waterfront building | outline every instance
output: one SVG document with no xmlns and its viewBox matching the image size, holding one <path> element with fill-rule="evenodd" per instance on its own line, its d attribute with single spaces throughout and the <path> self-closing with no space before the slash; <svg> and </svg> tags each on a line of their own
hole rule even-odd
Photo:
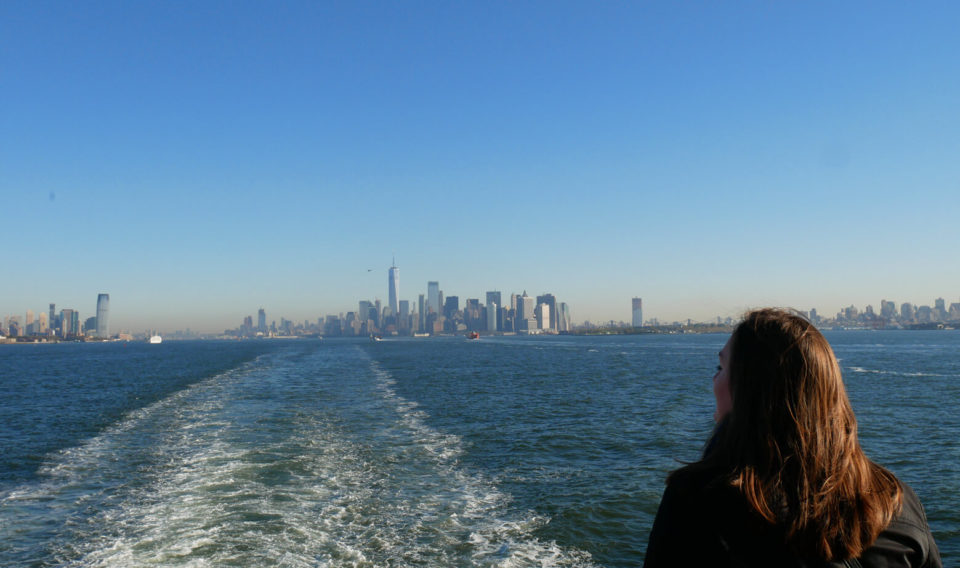
<svg viewBox="0 0 960 568">
<path fill-rule="evenodd" d="M 955 322 L 960 320 L 960 303 L 951 303 L 949 308 L 948 315 L 948 319 Z"/>
<path fill-rule="evenodd" d="M 96 309 L 96 335 L 101 338 L 105 338 L 109 337 L 109 294 L 102 293 L 98 295 Z"/>
<path fill-rule="evenodd" d="M 915 319 L 915 307 L 910 303 L 908 302 L 901 305 L 901 311 L 900 316 L 902 321 L 909 322 Z"/>
<path fill-rule="evenodd" d="M 516 321 L 519 325 L 518 330 L 523 330 L 527 331 L 536 327 L 535 322 L 535 299 L 527 295 L 525 290 L 522 296 L 517 298 L 517 312 Z"/>
<path fill-rule="evenodd" d="M 370 334 L 378 331 L 379 325 L 379 305 L 379 299 L 374 303 L 368 301 L 360 301 L 357 317 L 361 324 L 362 333 Z"/>
<path fill-rule="evenodd" d="M 558 326 L 558 331 L 563 332 L 567 332 L 571 331 L 572 323 L 568 304 L 564 303 L 560 303 L 559 307 Z"/>
<path fill-rule="evenodd" d="M 536 310 L 536 318 L 538 322 L 537 328 L 543 330 L 553 329 L 550 324 L 552 311 L 549 303 L 538 303 Z"/>
<path fill-rule="evenodd" d="M 19 316 L 11 316 L 6 326 L 10 337 L 17 337 L 23 335 L 22 330 L 19 321 Z"/>
<path fill-rule="evenodd" d="M 454 315 L 459 311 L 459 296 L 450 296 L 446 298 L 445 303 L 443 309 L 443 314 L 445 318 L 449 319 L 453 319 Z"/>
<path fill-rule="evenodd" d="M 342 319 L 335 315 L 327 315 L 324 327 L 324 334 L 328 336 L 338 336 L 342 335 L 343 329 L 341 326 Z M 359 321 L 356 323 L 358 324 L 356 333 L 359 333 Z"/>
<path fill-rule="evenodd" d="M 418 324 L 417 331 L 421 333 L 425 331 L 425 294 L 420 294 L 418 298 Z"/>
<path fill-rule="evenodd" d="M 527 296 L 526 291 L 521 295 L 514 296 L 515 303 L 516 317 L 518 321 L 521 321 L 529 316 L 525 312 L 525 304 L 524 300 Z"/>
<path fill-rule="evenodd" d="M 61 337 L 67 338 L 66 337 L 78 335 L 81 333 L 79 321 L 79 313 L 72 309 L 64 309 L 60 311 L 61 330 Z"/>
<path fill-rule="evenodd" d="M 409 301 L 405 300 L 401 300 L 398 302 L 399 306 L 399 311 L 397 325 L 398 331 L 402 330 L 404 331 L 408 330 L 410 326 L 409 323 L 410 316 Z"/>
<path fill-rule="evenodd" d="M 499 323 L 501 331 L 516 331 L 517 327 L 515 322 L 516 316 L 516 310 L 504 307 L 499 310 L 500 315 L 500 319 Z"/>
<path fill-rule="evenodd" d="M 48 317 L 47 313 L 41 312 L 38 317 L 38 333 L 42 335 L 48 334 L 49 328 L 48 321 Z"/>
<path fill-rule="evenodd" d="M 492 303 L 495 304 L 499 307 L 503 305 L 501 299 L 501 292 L 497 291 L 488 291 L 485 298 L 487 306 Z"/>
<path fill-rule="evenodd" d="M 49 324 L 51 328 L 57 328 L 56 321 L 55 303 L 49 303 Z"/>
<path fill-rule="evenodd" d="M 859 314 L 858 310 L 853 304 L 842 311 L 842 319 L 850 322 L 857 321 Z"/>
<path fill-rule="evenodd" d="M 642 298 L 634 297 L 632 300 L 632 326 L 636 328 L 637 327 L 643 327 L 642 302 Z"/>
<path fill-rule="evenodd" d="M 399 314 L 400 313 L 398 301 L 399 291 L 399 269 L 395 266 L 395 258 L 392 265 L 388 271 L 388 305 L 390 308 L 393 315 Z"/>
<path fill-rule="evenodd" d="M 427 308 L 434 313 L 440 315 L 441 313 L 441 293 L 439 287 L 439 283 L 436 281 L 428 281 L 427 300 Z"/>
<path fill-rule="evenodd" d="M 885 300 L 881 300 L 881 309 L 880 316 L 888 320 L 892 320 L 896 318 L 896 306 L 893 301 L 889 301 Z"/>
<path fill-rule="evenodd" d="M 947 318 L 947 312 L 945 304 L 945 300 L 942 298 L 938 298 L 935 300 L 934 313 L 937 321 L 945 321 Z"/>
<path fill-rule="evenodd" d="M 467 299 L 464 308 L 464 320 L 468 330 L 478 330 L 485 329 L 485 325 L 483 324 L 482 320 L 485 315 L 481 310 L 479 299 Z"/>
<path fill-rule="evenodd" d="M 541 322 L 540 329 L 551 329 L 555 330 L 557 327 L 557 318 L 556 299 L 554 295 L 550 294 L 544 294 L 537 297 L 536 300 L 537 305 L 544 304 L 549 307 L 548 316 L 546 320 Z"/>
<path fill-rule="evenodd" d="M 267 328 L 265 310 L 261 307 L 258 311 L 258 318 L 257 331 L 266 334 L 267 332 Z"/>
<path fill-rule="evenodd" d="M 494 302 L 490 302 L 488 298 L 488 302 L 486 306 L 487 320 L 487 331 L 499 331 L 500 329 L 498 325 L 498 317 L 499 313 L 498 304 Z"/>
</svg>

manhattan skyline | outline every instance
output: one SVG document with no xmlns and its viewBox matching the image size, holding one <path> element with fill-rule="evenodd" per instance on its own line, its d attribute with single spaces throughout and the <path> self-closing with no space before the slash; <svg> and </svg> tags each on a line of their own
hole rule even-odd
<svg viewBox="0 0 960 568">
<path fill-rule="evenodd" d="M 0 194 L 6 240 L 0 283 L 0 315 L 41 311 L 51 302 L 94 316 L 96 294 L 109 290 L 109 331 L 155 329 L 224 330 L 261 307 L 295 321 L 354 310 L 358 299 L 390 301 L 383 276 L 393 250 L 404 271 L 398 299 L 414 302 L 432 280 L 463 298 L 482 298 L 487 290 L 550 292 L 570 305 L 575 322 L 630 321 L 629 298 L 642 297 L 644 319 L 708 321 L 767 304 L 831 314 L 851 304 L 955 302 L 960 275 L 952 220 L 960 214 L 960 62 L 960 39 L 953 28 L 960 10 L 954 3 L 807 5 L 718 5 L 546 3 L 506 4 L 290 4 L 218 3 L 183 5 L 12 1 L 0 5 Z"/>
<path fill-rule="evenodd" d="M 136 334 L 146 330 L 190 335 L 251 335 L 268 330 L 275 332 L 287 323 L 290 327 L 319 326 L 313 331 L 323 335 L 324 319 L 339 318 L 345 326 L 349 316 L 377 306 L 377 319 L 396 313 L 411 313 L 408 326 L 400 326 L 401 335 L 419 332 L 433 332 L 417 323 L 421 302 L 424 314 L 431 312 L 442 315 L 446 309 L 442 301 L 449 296 L 464 300 L 464 312 L 471 301 L 478 301 L 482 313 L 491 302 L 507 311 L 513 306 L 513 297 L 527 296 L 527 290 L 504 293 L 499 290 L 488 290 L 482 294 L 446 294 L 438 281 L 428 281 L 425 288 L 413 294 L 418 298 L 405 299 L 399 293 L 399 268 L 394 260 L 388 271 L 386 298 L 394 293 L 400 308 L 396 311 L 377 294 L 371 299 L 356 299 L 353 307 L 339 311 L 318 311 L 293 317 L 289 314 L 273 312 L 268 326 L 267 310 L 261 305 L 257 311 L 257 320 L 249 313 L 230 322 L 224 315 L 215 321 L 228 322 L 222 329 L 208 323 L 190 326 L 181 320 L 163 328 L 152 325 L 129 326 L 117 331 Z M 953 325 L 960 321 L 960 297 L 948 294 L 921 301 L 885 298 L 825 307 L 792 305 L 775 306 L 795 309 L 819 325 L 878 324 L 882 322 L 891 326 L 944 322 Z M 96 337 L 117 336 L 109 331 L 111 325 L 106 317 L 111 295 L 102 292 L 97 295 L 94 317 L 89 317 L 83 309 L 69 308 L 49 303 L 49 314 L 29 308 L 0 315 L 0 335 L 8 333 L 11 322 L 16 322 L 22 333 L 33 321 L 44 322 L 41 327 L 61 337 L 60 313 L 67 312 L 74 323 L 68 324 L 73 335 L 92 321 L 93 325 L 87 334 Z M 690 324 L 735 323 L 744 312 L 720 313 L 700 319 L 689 317 L 667 319 L 644 315 L 642 298 L 632 297 L 628 308 L 617 317 L 604 320 L 572 317 L 570 305 L 566 302 L 554 303 L 563 306 L 562 312 L 565 323 L 560 326 L 553 317 L 549 326 L 551 332 L 610 325 L 617 327 L 666 326 Z M 534 327 L 521 326 L 519 318 L 514 323 L 501 325 L 496 331 L 525 331 Z M 492 331 L 467 317 L 465 330 Z M 540 293 L 528 297 L 535 301 L 527 311 L 533 311 L 541 300 Z M 555 294 L 544 291 L 543 296 L 557 302 Z M 235 307 L 230 314 L 241 314 L 248 310 Z M 454 333 L 456 329 L 444 329 L 439 333 Z M 386 330 L 379 328 L 374 333 L 380 334 Z M 541 315 L 537 312 L 533 317 L 539 320 Z M 753 309 L 764 306 L 756 305 L 745 309 Z M 557 311 L 547 311 L 555 316 Z"/>
</svg>

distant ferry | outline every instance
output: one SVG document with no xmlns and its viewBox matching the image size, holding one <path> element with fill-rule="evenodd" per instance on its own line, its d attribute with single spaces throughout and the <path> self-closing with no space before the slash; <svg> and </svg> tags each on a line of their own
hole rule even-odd
<svg viewBox="0 0 960 568">
<path fill-rule="evenodd" d="M 153 344 L 158 344 L 162 343 L 162 337 L 159 335 L 153 335 L 149 338 L 148 343 Z"/>
<path fill-rule="evenodd" d="M 475 331 L 473 331 L 469 333 L 468 338 L 471 339 L 479 339 L 479 333 Z"/>
</svg>

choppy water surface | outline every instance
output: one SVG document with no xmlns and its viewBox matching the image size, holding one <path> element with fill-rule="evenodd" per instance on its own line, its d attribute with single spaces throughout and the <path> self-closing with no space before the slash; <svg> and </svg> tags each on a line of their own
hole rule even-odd
<svg viewBox="0 0 960 568">
<path fill-rule="evenodd" d="M 389 339 L 375 343 L 342 340 L 277 342 L 171 342 L 154 346 L 126 344 L 2 346 L 0 365 L 0 565 L 319 566 L 625 566 L 639 564 L 667 472 L 696 457 L 710 429 L 713 404 L 709 381 L 723 335 L 577 338 Z M 827 334 L 840 358 L 868 453 L 913 486 L 924 501 L 946 565 L 960 557 L 960 475 L 953 470 L 960 461 L 960 421 L 953 407 L 960 388 L 960 335 L 949 332 L 849 332 Z"/>
</svg>

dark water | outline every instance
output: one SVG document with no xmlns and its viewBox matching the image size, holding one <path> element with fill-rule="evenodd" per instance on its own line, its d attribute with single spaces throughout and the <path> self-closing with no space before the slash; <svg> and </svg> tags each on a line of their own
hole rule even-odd
<svg viewBox="0 0 960 568">
<path fill-rule="evenodd" d="M 626 566 L 639 564 L 666 475 L 681 460 L 694 460 L 710 430 L 713 407 L 710 379 L 724 335 L 577 338 L 389 339 L 377 343 L 342 341 L 172 342 L 161 344 L 21 345 L 0 347 L 0 565 L 323 566 Z M 960 334 L 949 332 L 840 332 L 828 334 L 841 361 L 867 452 L 913 486 L 923 500 L 946 565 L 960 557 L 960 418 L 953 407 L 960 394 Z"/>
</svg>

